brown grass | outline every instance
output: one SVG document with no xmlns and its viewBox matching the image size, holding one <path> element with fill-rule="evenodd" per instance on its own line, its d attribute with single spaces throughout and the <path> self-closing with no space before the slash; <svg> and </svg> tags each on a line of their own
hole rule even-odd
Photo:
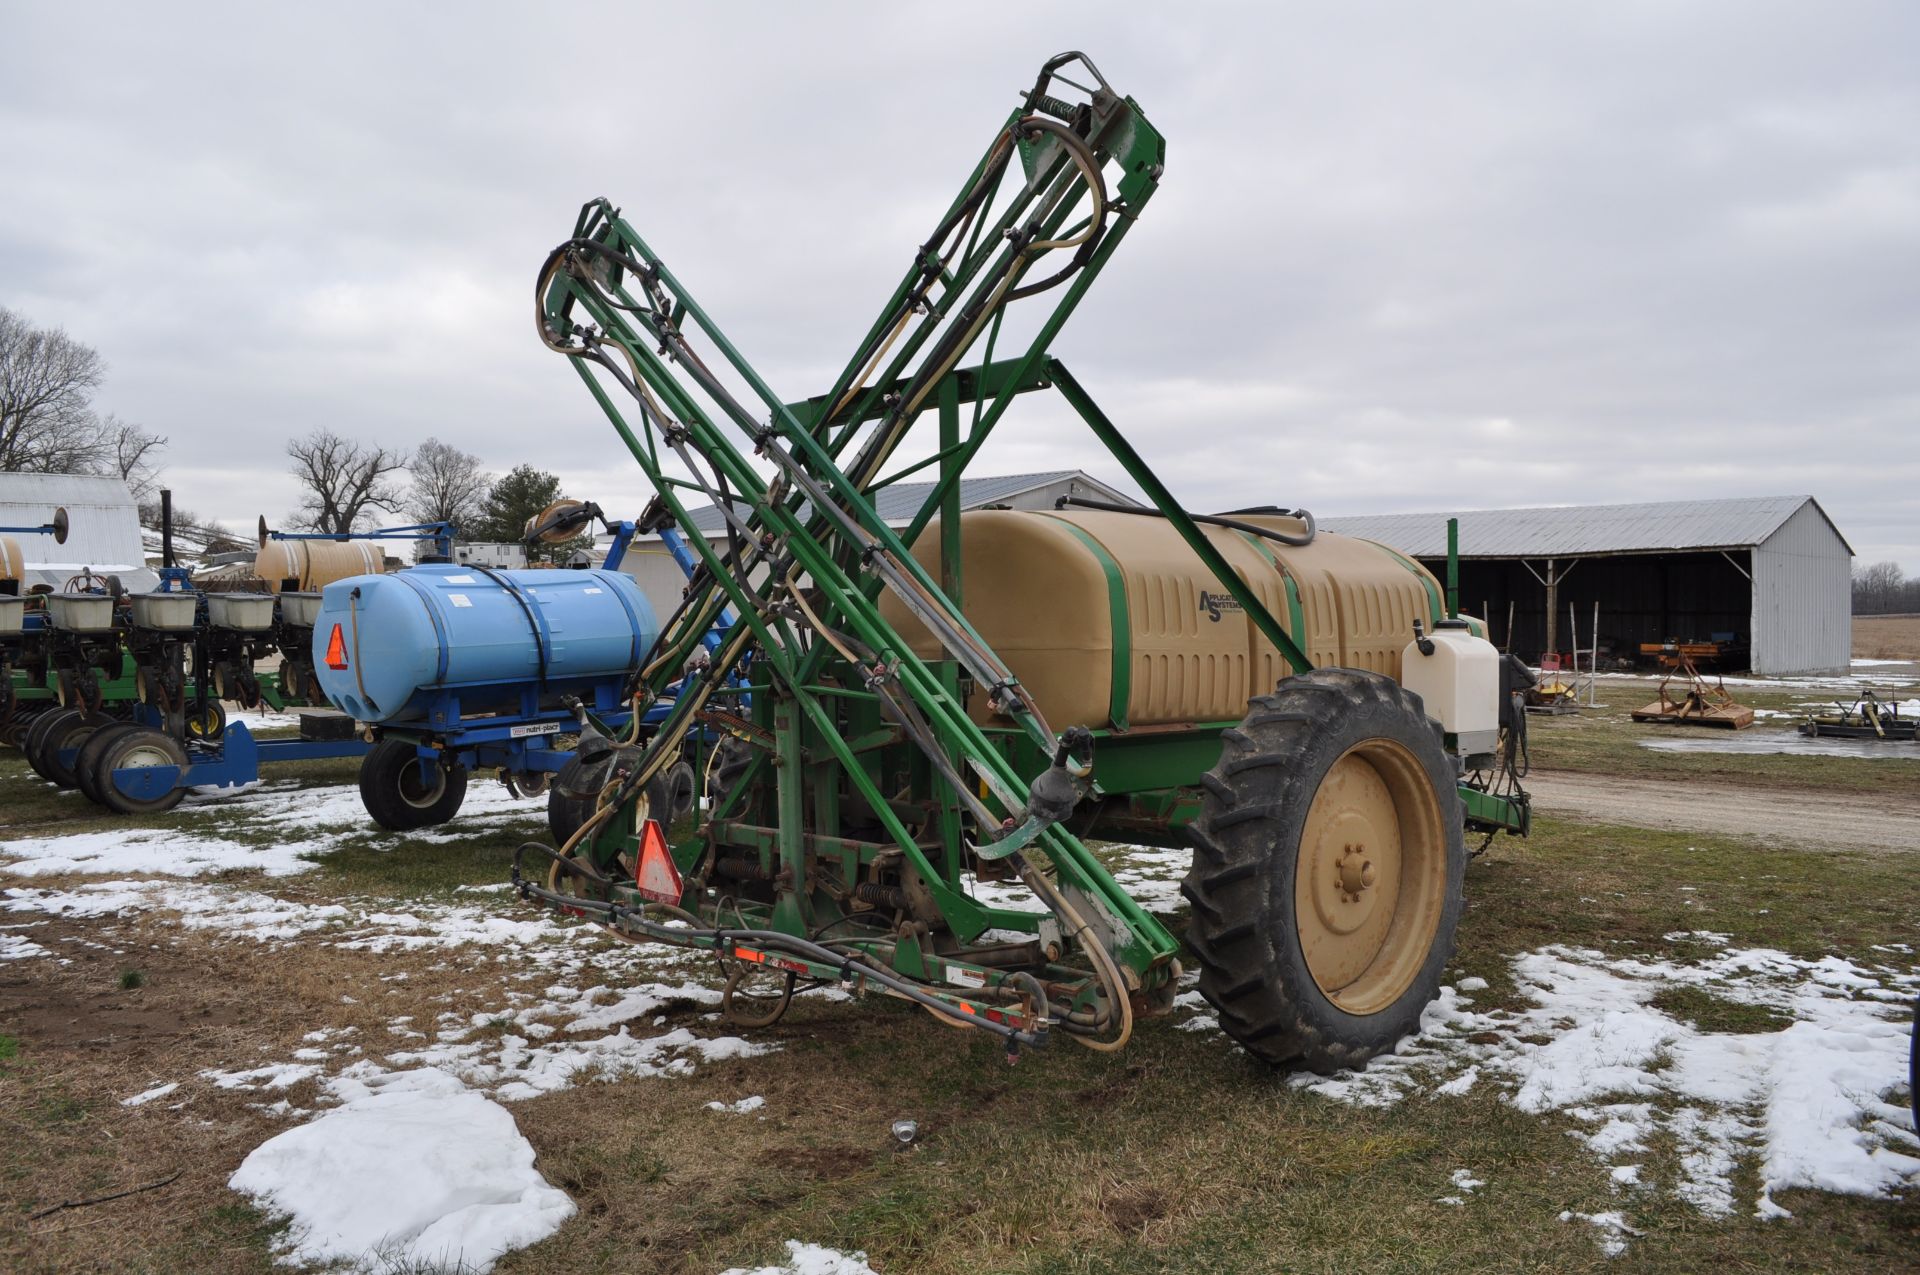
<svg viewBox="0 0 1920 1275">
<path fill-rule="evenodd" d="M 1107 1058 L 1062 1042 L 1011 1067 L 993 1042 L 939 1028 L 916 1010 L 873 997 L 853 1004 L 802 1000 L 779 1026 L 756 1034 L 779 1052 L 707 1066 L 687 1077 L 595 1082 L 509 1106 L 548 1179 L 572 1194 L 580 1213 L 548 1241 L 502 1259 L 501 1275 L 567 1275 L 611 1271 L 696 1275 L 774 1260 L 789 1237 L 866 1252 L 885 1275 L 1319 1271 L 1920 1270 L 1920 1197 L 1888 1202 L 1789 1192 L 1792 1222 L 1708 1221 L 1663 1190 L 1620 1197 L 1560 1118 L 1523 1116 L 1482 1085 L 1461 1099 L 1412 1098 L 1389 1110 L 1354 1109 L 1300 1093 L 1218 1037 L 1148 1020 L 1124 1054 Z M 43 924 L 26 933 L 72 963 L 41 959 L 0 964 L 0 1035 L 18 1041 L 18 1057 L 0 1063 L 0 1271 L 270 1272 L 274 1225 L 224 1185 L 242 1158 L 288 1124 L 251 1107 L 281 1097 L 313 1107 L 314 1084 L 268 1093 L 217 1090 L 197 1073 L 287 1061 L 313 1027 L 351 1027 L 370 1057 L 420 1045 L 387 1033 L 395 1016 L 429 1032 L 438 1013 L 501 1013 L 524 965 L 478 948 L 373 955 L 303 941 L 267 946 L 141 916 Z M 1662 935 L 1704 927 L 1799 954 L 1871 955 L 1869 945 L 1911 941 L 1920 893 L 1910 858 L 1799 854 L 1725 839 L 1541 820 L 1533 841 L 1502 840 L 1472 867 L 1455 973 L 1487 978 L 1486 1004 L 1514 996 L 1507 957 L 1555 941 L 1682 956 Z M 305 877 L 239 883 L 287 898 L 496 899 L 449 893 L 459 880 L 500 878 L 501 852 L 421 846 L 387 855 L 342 851 Z M 1622 719 L 1643 688 L 1606 689 L 1618 714 L 1538 723 L 1536 761 L 1604 767 L 1646 756 L 1681 783 L 1778 782 L 1772 771 L 1697 775 L 1638 748 Z M 1618 1209 L 1644 1234 L 1621 1260 L 1602 1259 L 1586 1227 L 1556 1222 L 1559 1212 Z M 1708 1030 L 1768 1030 L 1744 1007 L 1698 995 L 1669 1007 Z M 179 1169 L 181 1179 L 159 1190 L 30 1222 L 33 1211 L 158 1180 Z M 1897 764 L 1826 758 L 1839 768 L 1820 783 L 1884 784 Z M 1489 1181 L 1463 1208 L 1439 1205 L 1459 1167 Z M 887 1125 L 906 1116 L 924 1131 L 916 1149 L 896 1152 Z M 173 1079 L 181 1089 L 139 1109 L 120 1099 Z M 768 1102 L 748 1116 L 706 1110 L 756 1093 Z M 119 986 L 127 968 L 144 974 L 140 988 Z M 1750 1167 L 1739 1188 L 1747 1200 L 1759 1186 Z"/>
<path fill-rule="evenodd" d="M 1896 615 L 1892 616 L 1854 616 L 1853 621 L 1853 644 L 1852 655 L 1856 658 L 1920 660 L 1920 615 Z"/>
</svg>

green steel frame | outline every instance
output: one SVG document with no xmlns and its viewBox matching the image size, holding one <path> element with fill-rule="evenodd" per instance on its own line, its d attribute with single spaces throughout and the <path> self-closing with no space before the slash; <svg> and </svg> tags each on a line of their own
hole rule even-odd
<svg viewBox="0 0 1920 1275">
<path fill-rule="evenodd" d="M 712 948 L 734 963 L 802 978 L 875 987 L 922 1002 L 940 1018 L 1035 1042 L 1051 1027 L 1100 1045 L 1124 1039 L 1134 1011 L 1167 1004 L 1178 972 L 1176 940 L 1114 880 L 1073 831 L 1097 813 L 1135 838 L 1176 841 L 1195 804 L 1186 791 L 1218 757 L 1223 721 L 1176 734 L 1070 731 L 1062 736 L 964 617 L 958 481 L 1020 394 L 1051 388 L 1062 396 L 1297 672 L 1312 666 L 1288 629 L 1262 605 L 1049 346 L 1152 199 L 1162 173 L 1165 142 L 1133 101 L 1115 93 L 1081 54 L 1052 59 L 993 140 L 827 393 L 794 403 L 777 396 L 633 227 L 605 200 L 592 201 L 538 275 L 535 316 L 543 342 L 570 360 L 659 495 L 655 515 L 691 529 L 689 501 L 725 510 L 725 543 L 687 536 L 702 566 L 636 679 L 636 719 L 685 674 L 668 719 L 648 740 L 633 740 L 588 826 L 551 857 L 545 888 L 522 876 L 523 893 L 579 909 L 628 934 Z M 711 806 L 677 830 L 670 849 L 685 889 L 663 922 L 632 878 L 647 819 L 647 785 L 687 755 L 707 769 L 706 738 L 719 729 L 751 742 L 750 759 Z M 930 469 L 931 491 L 902 531 L 875 513 L 876 491 Z M 968 878 L 1022 880 L 1048 912 L 989 907 L 970 893 Z M 944 658 L 921 660 L 876 603 L 885 589 L 939 642 Z M 937 518 L 944 551 L 938 580 L 907 549 Z M 698 660 L 701 638 L 729 605 L 740 619 L 711 661 Z M 993 358 L 1009 311 L 1033 318 L 1019 353 Z M 967 696 L 985 696 L 1009 726 L 986 730 L 966 711 Z M 910 461 L 902 444 L 930 414 L 932 448 Z M 962 359 L 983 340 L 986 358 L 963 368 Z M 870 928 L 880 914 L 918 920 Z M 1036 936 L 1012 945 L 994 930 Z"/>
</svg>

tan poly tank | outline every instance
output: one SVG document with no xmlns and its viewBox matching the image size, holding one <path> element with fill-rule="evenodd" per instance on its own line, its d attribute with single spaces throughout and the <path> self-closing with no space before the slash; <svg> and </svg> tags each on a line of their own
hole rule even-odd
<svg viewBox="0 0 1920 1275">
<path fill-rule="evenodd" d="M 1283 658 L 1164 518 L 1097 511 L 981 511 L 962 514 L 963 612 L 1035 697 L 1051 725 L 1136 728 L 1240 720 L 1251 695 L 1269 690 L 1290 671 Z M 1416 618 L 1430 626 L 1440 615 L 1440 586 L 1421 566 L 1375 543 L 1319 532 L 1311 545 L 1297 548 L 1228 528 L 1202 527 L 1216 548 L 1316 666 L 1364 668 L 1399 679 L 1401 654 Z M 882 596 L 882 612 L 923 657 L 939 655 L 923 627 L 888 594 Z M 913 547 L 917 559 L 938 579 L 939 533 L 936 520 Z M 1303 524 L 1283 517 L 1245 516 L 1241 521 L 1298 535 Z M 987 721 L 984 697 L 974 696 L 972 712 Z"/>
<path fill-rule="evenodd" d="M 371 543 L 316 540 L 269 540 L 260 545 L 254 565 L 255 574 L 267 583 L 270 592 L 316 592 L 327 584 L 356 575 L 377 574 L 384 572 L 384 556 L 379 547 Z"/>
<path fill-rule="evenodd" d="M 0 588 L 0 593 L 20 592 L 19 584 L 24 578 L 25 565 L 21 549 L 17 541 L 9 537 L 0 536 L 0 583 L 11 582 L 15 587 L 11 589 Z"/>
</svg>

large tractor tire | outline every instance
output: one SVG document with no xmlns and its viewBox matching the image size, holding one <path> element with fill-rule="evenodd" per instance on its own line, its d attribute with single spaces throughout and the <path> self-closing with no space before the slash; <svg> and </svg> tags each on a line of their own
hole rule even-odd
<svg viewBox="0 0 1920 1275">
<path fill-rule="evenodd" d="M 1356 670 L 1322 669 L 1283 681 L 1274 693 L 1254 698 L 1241 725 L 1224 733 L 1222 758 L 1203 779 L 1202 811 L 1190 830 L 1197 849 L 1182 890 L 1193 906 L 1187 941 L 1200 958 L 1199 988 L 1228 1034 L 1261 1060 L 1326 1072 L 1362 1065 L 1416 1029 L 1423 1009 L 1436 995 L 1462 910 L 1466 853 L 1453 767 L 1418 698 L 1384 676 Z"/>
<path fill-rule="evenodd" d="M 161 731 L 145 727 L 135 727 L 116 732 L 97 756 L 92 782 L 100 803 L 119 814 L 149 814 L 165 812 L 180 804 L 186 794 L 186 786 L 177 782 L 164 793 L 152 798 L 138 798 L 127 795 L 113 784 L 113 774 L 116 770 L 173 766 L 184 772 L 189 764 L 189 755 L 179 740 Z"/>
<path fill-rule="evenodd" d="M 365 808 L 378 825 L 394 832 L 442 824 L 453 818 L 463 803 L 468 777 L 467 769 L 436 762 L 429 767 L 429 775 L 423 777 L 417 746 L 404 738 L 382 738 L 364 758 L 359 775 L 359 784 Z"/>
</svg>

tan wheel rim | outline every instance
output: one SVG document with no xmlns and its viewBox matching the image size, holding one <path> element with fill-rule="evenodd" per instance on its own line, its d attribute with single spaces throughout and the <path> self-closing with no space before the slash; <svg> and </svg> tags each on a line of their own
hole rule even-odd
<svg viewBox="0 0 1920 1275">
<path fill-rule="evenodd" d="M 437 764 L 433 765 L 431 781 L 423 783 L 419 775 L 420 764 L 417 758 L 410 758 L 399 774 L 396 791 L 404 803 L 416 809 L 426 809 L 439 800 L 446 790 L 447 778 L 445 769 Z"/>
<path fill-rule="evenodd" d="M 1296 923 L 1303 956 L 1319 990 L 1338 1008 L 1354 1016 L 1375 1013 L 1393 1004 L 1415 981 L 1430 951 L 1446 901 L 1447 841 L 1439 804 L 1423 766 L 1405 746 L 1385 738 L 1355 744 L 1334 763 L 1320 784 L 1308 812 L 1299 847 L 1295 888 Z"/>
</svg>

